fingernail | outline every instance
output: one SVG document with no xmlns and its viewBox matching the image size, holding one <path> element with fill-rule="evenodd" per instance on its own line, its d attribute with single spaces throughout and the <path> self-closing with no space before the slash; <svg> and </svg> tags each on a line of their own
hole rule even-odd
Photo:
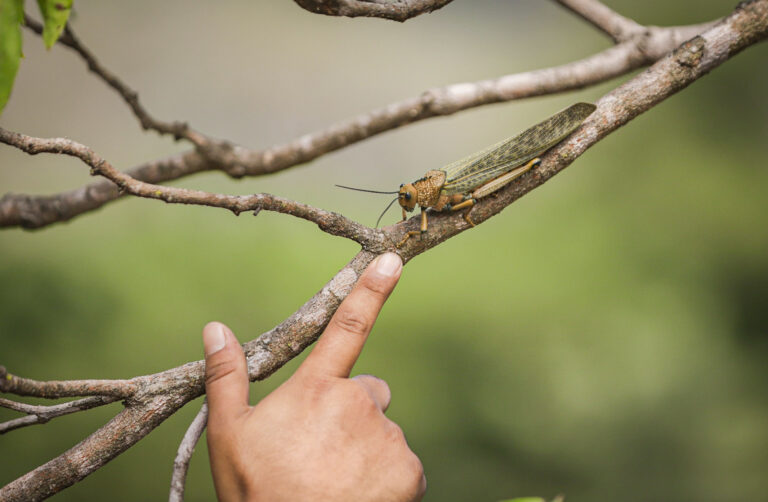
<svg viewBox="0 0 768 502">
<path fill-rule="evenodd" d="M 226 344 L 226 334 L 224 330 L 224 327 L 221 323 L 213 322 L 206 325 L 203 331 L 203 336 L 205 355 L 208 356 L 212 355 L 222 349 L 223 349 Z"/>
<path fill-rule="evenodd" d="M 379 256 L 375 261 L 375 270 L 380 274 L 389 277 L 393 277 L 399 273 L 402 267 L 402 262 L 400 257 L 394 253 L 386 253 Z"/>
</svg>

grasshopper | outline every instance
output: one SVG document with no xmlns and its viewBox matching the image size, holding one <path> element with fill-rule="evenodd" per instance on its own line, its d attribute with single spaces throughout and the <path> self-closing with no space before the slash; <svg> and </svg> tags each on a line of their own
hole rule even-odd
<svg viewBox="0 0 768 502">
<path fill-rule="evenodd" d="M 409 231 L 396 247 L 402 247 L 409 238 L 426 233 L 428 228 L 427 210 L 440 211 L 455 211 L 467 209 L 463 218 L 470 226 L 475 226 L 470 215 L 472 207 L 480 199 L 500 189 L 532 168 L 542 163 L 539 156 L 559 143 L 577 129 L 581 124 L 595 109 L 595 105 L 587 103 L 576 103 L 517 135 L 437 170 L 430 170 L 421 178 L 411 183 L 401 184 L 398 192 L 381 192 L 336 185 L 343 188 L 376 193 L 397 194 L 397 198 L 390 203 L 379 218 L 379 222 L 394 201 L 398 201 L 402 209 L 403 222 L 407 219 L 407 213 L 413 211 L 417 204 L 421 209 L 421 225 L 419 231 Z"/>
</svg>

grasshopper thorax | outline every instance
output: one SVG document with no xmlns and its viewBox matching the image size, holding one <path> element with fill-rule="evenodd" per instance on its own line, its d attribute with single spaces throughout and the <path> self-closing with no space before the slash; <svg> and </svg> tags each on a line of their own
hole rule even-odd
<svg viewBox="0 0 768 502">
<path fill-rule="evenodd" d="M 431 170 L 426 173 L 424 177 L 411 183 L 401 185 L 398 194 L 398 201 L 402 208 L 408 212 L 412 211 L 418 205 L 425 209 L 436 205 L 439 200 L 442 187 L 445 183 L 446 175 L 444 171 L 436 170 Z"/>
<path fill-rule="evenodd" d="M 404 210 L 409 212 L 413 211 L 417 204 L 417 199 L 418 193 L 416 189 L 412 183 L 406 184 L 401 184 L 400 189 L 398 193 L 398 202 Z"/>
</svg>

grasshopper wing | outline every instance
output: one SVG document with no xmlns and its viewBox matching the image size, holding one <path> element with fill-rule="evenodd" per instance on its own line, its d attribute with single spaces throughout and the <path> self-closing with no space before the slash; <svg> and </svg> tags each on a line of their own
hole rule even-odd
<svg viewBox="0 0 768 502">
<path fill-rule="evenodd" d="M 445 194 L 467 193 L 489 181 L 519 166 L 545 152 L 563 140 L 579 127 L 582 122 L 596 109 L 595 105 L 587 103 L 577 103 L 561 111 L 512 138 L 500 142 L 472 155 L 441 168 L 446 174 L 446 181 L 442 189 Z"/>
</svg>

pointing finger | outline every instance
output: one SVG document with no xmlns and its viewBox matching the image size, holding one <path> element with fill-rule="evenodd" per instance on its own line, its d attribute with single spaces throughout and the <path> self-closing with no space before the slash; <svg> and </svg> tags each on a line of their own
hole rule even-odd
<svg viewBox="0 0 768 502">
<path fill-rule="evenodd" d="M 399 256 L 393 253 L 386 253 L 377 257 L 362 274 L 357 284 L 335 313 L 325 331 L 310 354 L 299 369 L 305 373 L 321 374 L 327 376 L 347 377 L 361 352 L 368 335 L 383 305 L 399 279 L 402 269 L 402 262 Z"/>
</svg>

